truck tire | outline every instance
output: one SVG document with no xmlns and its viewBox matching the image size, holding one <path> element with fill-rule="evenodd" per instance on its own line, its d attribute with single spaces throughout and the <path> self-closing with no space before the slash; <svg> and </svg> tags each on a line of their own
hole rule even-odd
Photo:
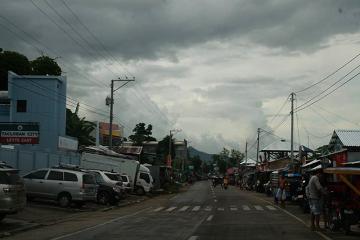
<svg viewBox="0 0 360 240">
<path fill-rule="evenodd" d="M 137 187 L 136 192 L 137 195 L 145 195 L 145 191 L 143 187 Z"/>
<path fill-rule="evenodd" d="M 58 196 L 57 201 L 59 206 L 65 208 L 70 206 L 71 202 L 71 195 L 69 193 L 63 192 L 65 193 L 60 193 Z"/>
</svg>

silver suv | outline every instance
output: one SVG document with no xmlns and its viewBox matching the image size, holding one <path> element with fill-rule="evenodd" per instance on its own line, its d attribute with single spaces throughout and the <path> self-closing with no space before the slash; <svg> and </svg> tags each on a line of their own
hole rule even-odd
<svg viewBox="0 0 360 240">
<path fill-rule="evenodd" d="M 0 162 L 0 221 L 8 214 L 16 213 L 24 208 L 26 203 L 26 199 L 24 187 L 24 183 L 19 175 L 19 171 L 9 166 L 2 162 Z"/>
<path fill-rule="evenodd" d="M 79 207 L 87 201 L 96 201 L 97 187 L 96 182 L 93 175 L 79 169 L 69 169 L 59 166 L 60 167 L 46 168 L 37 170 L 29 173 L 23 177 L 25 185 L 26 192 L 28 199 L 35 198 L 44 198 L 57 200 L 58 204 L 62 207 L 68 207 L 73 202 Z"/>
</svg>

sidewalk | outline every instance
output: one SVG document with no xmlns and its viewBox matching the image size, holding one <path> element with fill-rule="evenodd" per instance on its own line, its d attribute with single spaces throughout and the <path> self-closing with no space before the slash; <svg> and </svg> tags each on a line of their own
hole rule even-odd
<svg viewBox="0 0 360 240">
<path fill-rule="evenodd" d="M 281 209 L 287 214 L 292 217 L 296 219 L 302 224 L 306 225 L 309 229 L 310 232 L 310 213 L 303 213 L 302 209 L 297 205 L 293 203 L 287 201 L 284 208 L 274 204 L 274 199 L 273 197 L 269 197 L 262 193 L 259 193 L 251 191 L 242 190 L 240 191 L 245 191 L 257 198 Z M 324 230 L 324 231 L 322 231 L 320 235 L 325 235 L 324 237 L 325 239 L 348 240 L 352 240 L 359 239 L 360 237 L 360 227 L 353 225 L 351 229 L 352 229 L 352 233 L 350 236 L 346 236 L 343 232 L 339 231 L 337 232 L 333 232 L 327 229 L 325 231 L 324 227 L 324 222 L 322 221 L 321 220 L 320 225 Z"/>
</svg>

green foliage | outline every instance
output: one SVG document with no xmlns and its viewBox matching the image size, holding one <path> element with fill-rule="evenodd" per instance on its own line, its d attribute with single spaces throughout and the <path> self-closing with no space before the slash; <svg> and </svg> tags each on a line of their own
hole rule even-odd
<svg viewBox="0 0 360 240">
<path fill-rule="evenodd" d="M 152 137 L 152 125 L 150 124 L 147 125 L 147 128 L 145 123 L 138 123 L 133 130 L 134 134 L 129 136 L 129 139 L 133 142 L 135 146 L 142 146 L 144 141 L 156 141 L 156 138 Z"/>
<path fill-rule="evenodd" d="M 67 109 L 66 114 L 66 133 L 67 135 L 78 139 L 79 143 L 79 146 L 87 146 L 94 145 L 95 143 L 95 138 L 91 136 L 90 137 L 91 132 L 95 129 L 96 125 L 96 124 L 85 120 L 85 118 L 79 118 L 79 117 L 76 110 L 74 113 L 69 109 Z"/>
<path fill-rule="evenodd" d="M 0 90 L 8 90 L 8 71 L 12 71 L 20 75 L 26 75 L 31 74 L 31 70 L 30 63 L 27 57 L 19 53 L 11 51 L 5 51 L 3 52 L 1 48 L 0 51 Z"/>
<path fill-rule="evenodd" d="M 61 69 L 55 60 L 47 56 L 42 56 L 30 62 L 31 66 L 31 71 L 33 75 L 53 75 L 57 76 L 61 75 L 62 70 Z"/>
<path fill-rule="evenodd" d="M 232 167 L 238 167 L 240 161 L 244 158 L 244 154 L 237 150 L 233 149 L 229 150 L 225 148 L 223 148 L 223 150 L 218 154 L 214 154 L 213 157 L 213 164 L 215 164 L 218 166 L 220 174 L 221 173 L 225 173 L 227 168 Z"/>
<path fill-rule="evenodd" d="M 201 172 L 201 170 L 203 162 L 197 154 L 196 156 L 194 156 L 189 159 L 190 165 L 194 166 L 194 171 L 197 172 Z"/>
</svg>

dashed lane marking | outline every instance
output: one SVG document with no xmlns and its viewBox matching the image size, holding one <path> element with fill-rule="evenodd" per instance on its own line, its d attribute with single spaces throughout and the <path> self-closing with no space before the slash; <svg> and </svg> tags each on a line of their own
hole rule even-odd
<svg viewBox="0 0 360 240">
<path fill-rule="evenodd" d="M 222 208 L 217 208 L 218 211 L 224 211 L 226 209 Z"/>
<path fill-rule="evenodd" d="M 250 210 L 250 207 L 246 205 L 243 205 L 242 208 L 243 210 L 248 211 Z"/>
<path fill-rule="evenodd" d="M 213 219 L 213 215 L 211 215 L 205 220 L 207 221 L 211 221 Z"/>
<path fill-rule="evenodd" d="M 170 212 L 177 208 L 178 207 L 171 207 L 165 210 L 168 212 Z"/>
<path fill-rule="evenodd" d="M 159 207 L 155 209 L 154 208 L 154 212 L 158 212 L 164 209 L 164 207 Z"/>
<path fill-rule="evenodd" d="M 237 211 L 239 209 L 236 207 L 230 207 L 230 210 L 233 211 Z"/>
<path fill-rule="evenodd" d="M 185 211 L 191 206 L 184 206 L 178 210 L 181 212 Z"/>
<path fill-rule="evenodd" d="M 199 211 L 201 206 L 196 206 L 191 210 L 194 211 Z"/>
<path fill-rule="evenodd" d="M 264 210 L 261 206 L 257 205 L 254 206 L 256 210 L 263 211 Z"/>
<path fill-rule="evenodd" d="M 270 210 L 275 211 L 276 211 L 276 208 L 270 205 L 265 206 Z"/>
</svg>

